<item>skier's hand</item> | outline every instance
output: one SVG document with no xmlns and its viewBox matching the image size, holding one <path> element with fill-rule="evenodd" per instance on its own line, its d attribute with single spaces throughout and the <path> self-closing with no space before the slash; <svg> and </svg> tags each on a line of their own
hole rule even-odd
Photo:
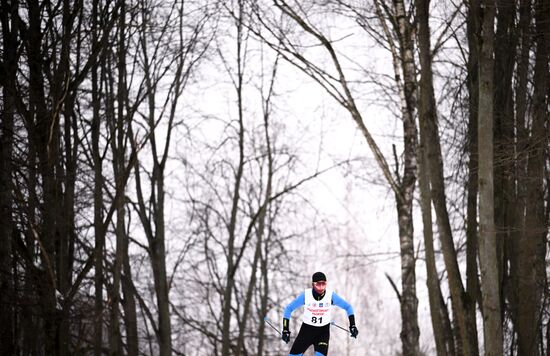
<svg viewBox="0 0 550 356">
<path fill-rule="evenodd" d="M 358 332 L 358 330 L 356 326 L 354 325 L 350 325 L 349 329 L 350 331 L 351 337 L 356 338 L 357 338 Z"/>
<path fill-rule="evenodd" d="M 287 343 L 290 341 L 290 334 L 291 334 L 289 330 L 283 330 L 282 333 L 282 337 L 281 337 L 284 342 Z"/>
<path fill-rule="evenodd" d="M 283 319 L 283 330 L 281 334 L 281 337 L 284 342 L 287 343 L 290 341 L 289 321 L 289 319 L 285 318 L 283 318 Z"/>
</svg>

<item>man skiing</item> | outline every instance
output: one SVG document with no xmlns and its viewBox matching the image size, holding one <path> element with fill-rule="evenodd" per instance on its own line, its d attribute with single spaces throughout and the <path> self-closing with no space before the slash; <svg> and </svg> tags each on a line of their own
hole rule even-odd
<svg viewBox="0 0 550 356">
<path fill-rule="evenodd" d="M 350 336 L 356 338 L 358 334 L 358 330 L 355 324 L 355 319 L 353 309 L 351 305 L 331 290 L 327 289 L 327 280 L 325 274 L 321 272 L 315 272 L 312 277 L 312 288 L 308 288 L 303 292 L 285 308 L 283 316 L 283 325 L 282 340 L 288 343 L 290 339 L 289 320 L 293 311 L 302 305 L 304 306 L 303 321 L 299 332 L 291 348 L 289 356 L 300 356 L 308 349 L 310 345 L 314 345 L 315 356 L 327 356 L 330 336 L 330 330 L 332 311 L 332 306 L 335 305 L 347 311 L 349 322 Z"/>
</svg>

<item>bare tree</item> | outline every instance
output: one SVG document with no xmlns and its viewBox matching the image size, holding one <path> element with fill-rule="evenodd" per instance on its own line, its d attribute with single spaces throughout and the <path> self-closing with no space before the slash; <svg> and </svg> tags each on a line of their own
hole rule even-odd
<svg viewBox="0 0 550 356">
<path fill-rule="evenodd" d="M 179 120 L 177 115 L 181 97 L 184 89 L 193 69 L 204 53 L 201 41 L 203 28 L 207 15 L 202 14 L 196 19 L 190 31 L 186 32 L 186 22 L 189 16 L 184 10 L 184 2 L 165 7 L 160 4 L 152 4 L 144 1 L 140 3 L 141 24 L 139 30 L 140 61 L 146 85 L 146 112 L 142 114 L 144 120 L 152 167 L 149 172 L 144 164 L 136 163 L 134 167 L 137 199 L 136 210 L 148 241 L 147 251 L 150 259 L 153 276 L 158 316 L 158 327 L 155 331 L 158 341 L 159 355 L 170 355 L 172 351 L 172 331 L 171 326 L 168 278 L 166 267 L 166 257 L 165 186 L 165 171 L 169 156 L 172 133 Z M 169 83 L 164 102 L 159 109 L 157 105 L 161 95 L 160 88 L 165 83 Z M 147 186 L 142 184 L 143 175 Z M 161 128 L 166 128 L 161 136 Z M 158 28 L 152 24 L 160 23 Z"/>
<path fill-rule="evenodd" d="M 483 2 L 485 11 L 481 25 L 481 41 L 479 61 L 479 96 L 478 133 L 479 141 L 485 144 L 478 145 L 479 159 L 478 179 L 479 189 L 479 230 L 480 238 L 479 251 L 484 329 L 485 355 L 503 355 L 503 340 L 500 303 L 500 286 L 499 282 L 497 248 L 494 218 L 494 190 L 493 173 L 494 165 L 493 146 L 494 108 L 493 104 L 494 86 L 494 61 L 493 57 L 494 47 L 494 23 L 496 7 L 494 1 Z"/>
<path fill-rule="evenodd" d="M 450 264 L 454 269 L 453 277 L 449 273 L 449 279 L 457 284 L 456 278 L 460 279 L 446 205 L 443 174 L 443 163 L 437 126 L 437 111 L 433 86 L 432 55 L 430 44 L 429 9 L 430 0 L 415 0 L 417 13 L 419 58 L 421 69 L 419 100 L 420 142 L 419 153 L 419 186 L 421 195 L 424 232 L 424 239 L 430 308 L 434 335 L 438 355 L 455 355 L 455 347 L 447 309 L 444 303 L 438 276 L 434 253 L 431 211 L 431 202 L 433 198 L 439 228 L 440 238 L 443 242 L 445 252 L 453 259 Z"/>
<path fill-rule="evenodd" d="M 539 346 L 542 342 L 540 330 L 542 329 L 541 318 L 541 311 L 543 294 L 541 287 L 546 284 L 546 267 L 544 261 L 546 254 L 547 247 L 545 242 L 548 231 L 548 222 L 544 215 L 544 153 L 548 146 L 548 136 L 545 126 L 548 116 L 548 91 L 550 78 L 548 61 L 550 41 L 548 18 L 550 14 L 550 3 L 546 1 L 535 1 L 535 42 L 536 46 L 534 76 L 532 123 L 528 142 L 526 194 L 525 226 L 518 242 L 518 320 L 518 353 L 523 354 L 537 355 L 541 354 Z"/>
<path fill-rule="evenodd" d="M 1 11 L 2 45 L 3 54 L 1 62 L 5 69 L 5 78 L 0 83 L 2 87 L 2 105 L 0 115 L 0 224 L 2 228 L 0 232 L 0 240 L 3 247 L 0 250 L 0 288 L 2 292 L 0 299 L 0 354 L 14 354 L 16 349 L 16 338 L 14 325 L 16 308 L 13 302 L 15 298 L 13 264 L 13 235 L 15 227 L 12 215 L 13 197 L 14 193 L 12 179 L 13 172 L 14 118 L 16 111 L 16 88 L 15 90 L 17 61 L 17 22 L 14 18 L 18 10 L 17 2 L 12 4 L 3 0 L 0 6 Z"/>
<path fill-rule="evenodd" d="M 468 3 L 467 24 L 468 57 L 467 62 L 468 113 L 467 140 L 466 150 L 468 158 L 468 173 L 466 181 L 466 260 L 466 312 L 468 321 L 476 320 L 477 304 L 479 294 L 478 259 L 478 206 L 477 202 L 478 196 L 478 124 L 479 80 L 479 57 L 478 38 L 480 25 L 479 20 L 479 9 L 476 2 Z M 477 355 L 479 347 L 477 343 L 477 327 L 468 329 L 471 343 L 472 342 L 470 350 L 472 355 Z"/>
</svg>

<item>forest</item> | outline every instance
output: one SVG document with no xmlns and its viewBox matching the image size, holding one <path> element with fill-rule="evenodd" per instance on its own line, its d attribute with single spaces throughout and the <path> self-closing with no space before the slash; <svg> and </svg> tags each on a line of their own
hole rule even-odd
<svg viewBox="0 0 550 356">
<path fill-rule="evenodd" d="M 330 355 L 446 356 L 550 356 L 550 258 L 548 247 L 550 209 L 550 0 L 0 0 L 0 355 L 34 356 L 101 355 L 222 355 L 288 355 L 291 346 L 281 341 L 282 309 L 311 283 L 313 272 L 326 271 L 328 284 L 353 305 L 359 333 L 357 339 L 349 338 L 346 313 L 336 310 L 331 334 Z M 291 316 L 291 339 L 296 338 L 301 322 L 300 310 Z"/>
</svg>

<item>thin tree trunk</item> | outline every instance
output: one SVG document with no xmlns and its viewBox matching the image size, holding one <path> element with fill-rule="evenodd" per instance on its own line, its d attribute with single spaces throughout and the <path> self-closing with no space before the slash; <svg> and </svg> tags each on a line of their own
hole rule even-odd
<svg viewBox="0 0 550 356">
<path fill-rule="evenodd" d="M 30 222 L 33 237 L 37 240 L 44 269 L 38 277 L 38 293 L 44 330 L 45 343 L 44 348 L 46 355 L 57 355 L 59 350 L 58 339 L 58 321 L 56 309 L 56 287 L 57 283 L 55 273 L 55 246 L 57 235 L 56 219 L 59 215 L 58 208 L 58 197 L 56 189 L 56 165 L 58 158 L 58 132 L 59 128 L 57 114 L 48 110 L 46 97 L 44 76 L 42 66 L 44 59 L 44 53 L 42 52 L 41 9 L 39 2 L 35 0 L 30 0 L 28 4 L 28 14 L 29 21 L 27 43 L 27 51 L 29 59 L 29 84 L 34 102 L 29 104 L 35 107 L 37 152 L 38 156 L 38 170 L 41 180 L 42 197 L 40 213 L 40 223 Z"/>
<path fill-rule="evenodd" d="M 415 120 L 417 87 L 416 89 L 414 54 L 412 32 L 412 27 L 408 20 L 403 1 L 399 0 L 394 2 L 400 42 L 400 55 L 404 81 L 404 101 L 401 106 L 401 111 L 403 123 L 404 143 L 404 171 L 400 189 L 400 196 L 396 196 L 396 203 L 398 215 L 402 276 L 402 298 L 401 302 L 402 324 L 401 338 L 403 346 L 403 356 L 417 356 L 419 351 L 418 302 L 416 294 L 416 283 L 414 245 L 414 234 L 412 214 L 412 206 L 416 181 L 417 167 L 416 157 L 417 153 L 417 130 Z"/>
<path fill-rule="evenodd" d="M 103 287 L 104 283 L 103 264 L 105 233 L 103 230 L 103 178 L 101 153 L 99 143 L 101 118 L 100 117 L 100 83 L 99 66 L 96 62 L 92 68 L 91 72 L 92 88 L 92 121 L 91 130 L 92 152 L 94 176 L 94 232 L 95 236 L 94 285 L 95 289 L 94 310 L 94 336 L 93 340 L 94 350 L 94 356 L 102 356 L 103 330 Z M 94 0 L 92 14 L 92 39 L 93 43 L 99 43 L 99 4 L 97 0 Z"/>
<path fill-rule="evenodd" d="M 429 0 L 415 0 L 417 11 L 418 41 L 419 45 L 421 72 L 419 99 L 420 141 L 419 158 L 419 183 L 424 231 L 424 238 L 427 274 L 427 282 L 430 306 L 432 324 L 436 345 L 437 355 L 455 355 L 454 342 L 452 335 L 452 330 L 446 330 L 445 325 L 450 325 L 446 305 L 439 302 L 443 299 L 441 292 L 434 254 L 431 206 L 432 196 L 430 186 L 429 151 L 428 145 L 436 145 L 440 137 L 433 137 L 433 132 L 429 131 L 429 126 L 436 122 L 436 111 L 434 94 L 430 42 L 429 15 Z"/>
<path fill-rule="evenodd" d="M 13 194 L 12 174 L 13 170 L 12 158 L 13 152 L 15 100 L 15 88 L 17 68 L 17 42 L 17 21 L 12 19 L 18 8 L 16 1 L 10 5 L 6 0 L 0 4 L 1 14 L 2 42 L 3 56 L 2 60 L 7 74 L 6 82 L 2 89 L 2 110 L 0 114 L 0 233 L 0 293 L 0 355 L 14 355 L 16 350 L 15 327 L 15 311 L 14 276 L 12 272 L 12 236 L 14 229 L 12 214 Z"/>
<path fill-rule="evenodd" d="M 117 243 L 121 242 L 121 260 L 123 272 L 121 279 L 122 289 L 124 296 L 123 304 L 126 335 L 126 348 L 128 356 L 138 356 L 139 350 L 139 346 L 137 326 L 137 310 L 132 285 L 132 271 L 129 259 L 129 235 L 125 225 L 125 207 L 121 204 L 117 209 L 117 222 L 122 221 L 121 231 L 117 230 Z M 122 132 L 126 131 L 126 126 L 130 127 L 130 109 L 128 103 L 128 95 L 126 79 L 126 44 L 125 31 L 121 31 L 119 36 L 118 85 L 117 101 L 118 105 L 118 113 L 121 135 L 118 143 L 120 152 L 121 168 L 125 166 L 125 149 L 124 151 L 125 144 L 122 136 Z M 121 27 L 125 26 L 126 4 L 124 1 L 121 6 L 121 13 L 119 22 Z M 129 134 L 131 134 L 131 130 L 128 130 Z M 126 113 L 123 111 L 126 107 Z M 121 241 L 118 240 L 120 235 Z"/>
<path fill-rule="evenodd" d="M 478 223 L 477 219 L 478 181 L 478 132 L 479 70 L 479 58 L 477 37 L 479 33 L 478 1 L 470 1 L 467 18 L 467 35 L 469 52 L 467 65 L 468 77 L 468 125 L 466 150 L 468 157 L 468 174 L 466 186 L 467 203 L 466 230 L 466 282 L 465 305 L 471 356 L 477 356 L 479 352 L 477 329 L 477 308 L 480 292 L 478 272 Z"/>
<path fill-rule="evenodd" d="M 269 255 L 270 232 L 270 228 L 267 229 L 268 232 L 265 241 L 264 239 L 263 249 L 260 266 L 261 274 L 261 287 L 259 291 L 260 295 L 260 303 L 258 319 L 263 320 L 266 316 L 268 311 L 269 285 L 268 267 Z M 263 356 L 265 346 L 264 342 L 265 334 L 265 322 L 259 325 L 258 338 L 258 356 Z"/>
<path fill-rule="evenodd" d="M 58 283 L 57 288 L 62 296 L 67 295 L 72 282 L 75 236 L 75 204 L 76 170 L 78 153 L 78 131 L 75 127 L 76 121 L 74 112 L 75 96 L 73 92 L 68 90 L 67 84 L 70 79 L 70 51 L 74 21 L 75 17 L 73 11 L 79 11 L 72 8 L 72 1 L 63 0 L 62 21 L 63 27 L 59 66 L 55 71 L 55 85 L 54 102 L 56 106 L 63 107 L 64 128 L 64 153 L 60 158 L 56 167 L 59 173 L 58 186 L 57 190 L 64 199 L 58 199 L 59 213 L 57 220 L 59 233 L 56 250 L 57 270 Z M 67 312 L 63 310 L 62 301 L 58 301 L 60 313 L 59 330 L 59 355 L 68 355 L 70 345 L 70 323 Z M 61 113 L 53 113 L 60 116 L 57 120 L 61 121 Z M 65 168 L 62 164 L 65 159 Z"/>
<path fill-rule="evenodd" d="M 264 103 L 264 135 L 266 146 L 266 153 L 268 169 L 267 170 L 267 179 L 264 199 L 261 205 L 257 220 L 257 232 L 256 247 L 251 269 L 251 279 L 248 288 L 243 309 L 243 316 L 239 334 L 236 356 L 240 355 L 241 351 L 246 354 L 244 347 L 246 337 L 245 332 L 254 290 L 257 288 L 257 279 L 256 274 L 261 260 L 262 250 L 264 243 L 264 236 L 266 233 L 266 220 L 268 217 L 269 205 L 272 192 L 273 168 L 273 156 L 271 146 L 271 141 L 269 127 L 270 103 L 271 96 L 275 79 L 277 62 L 276 62 L 271 79 L 271 83 L 267 97 Z"/>
<path fill-rule="evenodd" d="M 428 159 L 427 160 L 430 174 L 431 192 L 436 215 L 436 219 L 448 277 L 449 285 L 455 320 L 460 338 L 457 346 L 458 350 L 462 350 L 463 354 L 470 355 L 470 343 L 464 303 L 464 288 L 461 277 L 446 203 L 445 187 L 442 158 L 439 135 L 437 127 L 437 115 L 436 111 L 431 66 L 428 18 L 428 4 L 420 4 L 424 10 L 423 14 L 419 14 L 418 19 L 420 27 L 420 37 L 422 73 L 422 87 L 424 91 L 426 107 L 425 116 L 420 118 L 425 122 L 426 141 L 431 143 L 427 146 Z"/>
<path fill-rule="evenodd" d="M 495 222 L 499 273 L 499 281 L 501 285 L 501 293 L 500 300 L 502 317 L 504 317 L 505 307 L 505 297 L 504 292 L 510 289 L 508 286 L 511 281 L 508 267 L 510 258 L 516 252 L 512 248 L 512 226 L 514 226 L 515 210 L 514 202 L 515 190 L 515 172 L 514 147 L 515 138 L 512 87 L 512 80 L 516 57 L 510 53 L 516 53 L 516 37 L 514 29 L 514 19 L 516 12 L 516 7 L 503 0 L 497 0 L 498 11 L 497 20 L 497 27 L 495 37 L 495 60 L 494 79 L 496 83 L 494 93 L 494 161 Z"/>
<path fill-rule="evenodd" d="M 236 268 L 234 259 L 236 238 L 236 232 L 237 216 L 240 199 L 240 192 L 241 184 L 244 168 L 244 135 L 245 131 L 244 127 L 243 98 L 243 52 L 242 54 L 244 37 L 243 36 L 243 1 L 239 0 L 239 13 L 237 21 L 237 80 L 235 84 L 235 89 L 237 94 L 238 116 L 238 122 L 239 126 L 238 131 L 238 164 L 236 168 L 232 205 L 230 219 L 228 227 L 228 236 L 226 257 L 227 261 L 227 274 L 223 297 L 222 314 L 222 355 L 229 355 L 231 344 L 231 328 L 230 324 L 234 284 L 234 277 L 236 272 Z"/>
<path fill-rule="evenodd" d="M 482 35 L 480 57 L 478 132 L 480 142 L 485 142 L 478 147 L 479 157 L 479 173 L 478 177 L 479 187 L 479 224 L 480 242 L 479 246 L 480 260 L 485 352 L 487 356 L 503 356 L 503 337 L 500 307 L 500 287 L 498 269 L 497 242 L 494 221 L 494 192 L 493 181 L 494 157 L 493 153 L 494 85 L 494 25 L 496 5 L 494 0 L 483 1 L 485 11 L 482 24 Z"/>
<path fill-rule="evenodd" d="M 127 232 L 123 244 L 123 265 L 122 288 L 124 299 L 122 304 L 124 309 L 124 324 L 126 332 L 126 340 L 127 356 L 138 356 L 139 352 L 139 342 L 137 328 L 137 308 L 132 285 L 132 272 L 130 264 L 128 251 L 129 239 Z"/>
<path fill-rule="evenodd" d="M 421 201 L 422 218 L 424 230 L 423 232 L 425 249 L 425 254 L 427 274 L 427 284 L 432 326 L 438 356 L 449 355 L 454 355 L 454 343 L 453 339 L 447 340 L 446 337 L 444 325 L 442 318 L 446 314 L 448 319 L 448 313 L 443 313 L 442 307 L 440 301 L 442 297 L 436 265 L 434 252 L 431 207 L 431 197 L 429 185 L 429 178 L 427 168 L 426 156 L 424 147 L 425 143 L 421 133 L 420 138 L 419 159 L 419 172 L 418 176 Z M 422 133 L 422 123 L 420 130 Z"/>
<path fill-rule="evenodd" d="M 126 63 L 125 59 L 126 53 L 125 38 L 126 34 L 125 27 L 126 8 L 123 0 L 120 10 L 118 31 L 119 35 L 118 40 L 117 66 L 118 71 L 117 102 L 117 113 L 114 112 L 114 89 L 111 87 L 110 91 L 112 100 L 111 119 L 113 120 L 112 135 L 113 167 L 116 191 L 124 190 L 123 177 L 126 165 L 125 158 L 126 126 L 125 128 L 126 117 L 124 113 L 126 106 L 126 90 L 125 71 Z M 124 254 L 124 239 L 127 239 L 125 228 L 125 211 L 124 200 L 120 199 L 116 205 L 116 221 L 115 234 L 116 238 L 112 293 L 110 335 L 110 355 L 119 355 L 123 354 L 120 326 L 119 303 L 120 305 L 120 288 Z M 112 79 L 108 82 L 113 83 L 112 76 L 108 76 Z M 132 349 L 136 346 L 129 345 Z"/>
<path fill-rule="evenodd" d="M 37 217 L 40 205 L 38 195 L 39 188 L 38 157 L 39 143 L 37 137 L 37 127 L 35 123 L 36 119 L 37 105 L 33 104 L 38 102 L 40 94 L 37 85 L 31 87 L 28 94 L 29 98 L 29 108 L 24 120 L 26 132 L 29 140 L 28 145 L 28 158 L 27 156 L 29 197 L 28 206 L 28 221 L 34 224 L 38 219 Z M 41 325 L 41 317 L 38 306 L 24 306 L 22 314 L 22 341 L 21 350 L 24 355 L 35 354 L 43 352 L 43 346 L 38 341 L 37 334 L 42 335 L 43 331 L 43 325 Z M 24 288 L 28 291 L 28 294 L 38 297 L 39 291 L 38 285 L 35 280 L 36 276 L 32 273 L 25 273 Z M 26 251 L 30 256 L 34 256 L 36 249 L 37 242 L 32 234 L 31 229 L 27 226 L 25 230 L 25 237 Z M 36 38 L 32 39 L 25 37 L 22 40 L 29 48 L 37 43 L 32 41 L 36 41 Z M 29 72 L 29 84 L 37 81 L 35 71 Z M 31 51 L 29 54 L 29 66 L 34 62 L 34 58 L 31 62 Z"/>
<path fill-rule="evenodd" d="M 515 214 L 511 245 L 510 249 L 515 252 L 510 255 L 510 270 L 512 289 L 511 287 L 508 296 L 511 318 L 517 331 L 518 326 L 517 322 L 518 318 L 518 295 L 520 290 L 519 283 L 518 259 L 519 245 L 525 229 L 526 192 L 527 160 L 528 153 L 527 149 L 528 141 L 528 134 L 526 125 L 527 105 L 527 87 L 528 81 L 531 43 L 531 28 L 530 24 L 532 19 L 531 12 L 531 0 L 521 0 L 519 9 L 520 15 L 518 28 L 519 32 L 518 37 L 518 41 L 520 45 L 520 54 L 517 66 L 517 82 L 515 90 L 516 112 L 516 121 L 515 125 L 517 133 L 517 139 L 515 147 L 516 155 L 516 170 L 515 174 L 517 182 L 517 191 L 514 202 Z"/>
<path fill-rule="evenodd" d="M 546 283 L 545 261 L 547 224 L 545 220 L 544 201 L 544 152 L 548 145 L 547 133 L 545 125 L 548 120 L 547 102 L 549 74 L 548 62 L 549 30 L 548 20 L 550 16 L 550 2 L 546 0 L 536 0 L 535 5 L 535 39 L 536 47 L 534 77 L 533 120 L 528 150 L 527 175 L 527 200 L 525 224 L 525 229 L 519 243 L 518 265 L 519 271 L 518 318 L 518 342 L 520 354 L 536 356 L 540 354 L 539 344 L 541 343 L 542 320 L 541 313 L 543 287 Z"/>
<path fill-rule="evenodd" d="M 267 187 L 265 195 L 265 200 L 263 201 L 258 219 L 256 246 L 250 272 L 251 273 L 251 277 L 246 294 L 243 309 L 243 314 L 242 321 L 239 328 L 239 333 L 237 343 L 236 356 L 243 355 L 247 355 L 248 353 L 245 348 L 245 343 L 247 322 L 249 317 L 253 295 L 253 293 L 257 286 L 257 275 L 263 244 L 263 239 L 265 232 L 265 223 L 269 200 L 271 193 L 272 170 L 271 167 L 269 169 Z M 271 161 L 273 160 L 269 156 L 270 166 L 272 165 Z"/>
<path fill-rule="evenodd" d="M 155 240 L 152 246 L 152 253 L 151 255 L 154 279 L 155 283 L 155 290 L 157 297 L 157 304 L 159 316 L 160 356 L 168 356 L 172 354 L 171 328 L 169 306 L 169 294 L 166 270 L 166 259 L 165 240 L 163 234 L 161 238 L 161 231 L 157 231 Z M 160 217 L 157 221 L 161 219 Z"/>
</svg>

